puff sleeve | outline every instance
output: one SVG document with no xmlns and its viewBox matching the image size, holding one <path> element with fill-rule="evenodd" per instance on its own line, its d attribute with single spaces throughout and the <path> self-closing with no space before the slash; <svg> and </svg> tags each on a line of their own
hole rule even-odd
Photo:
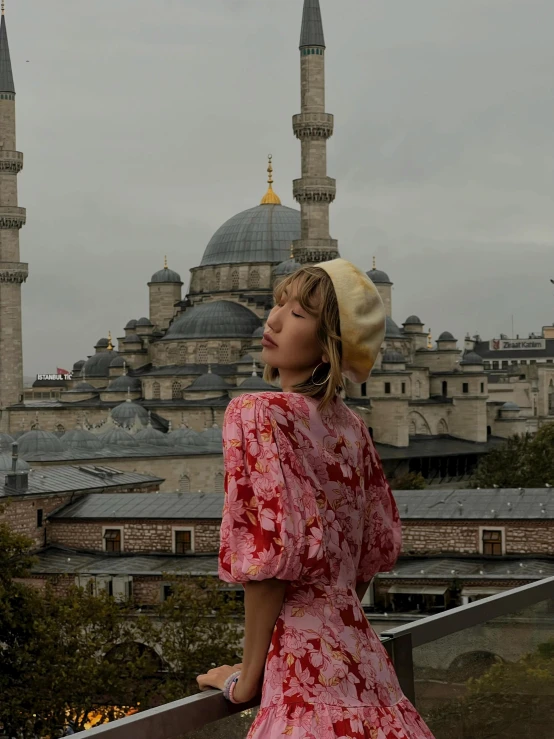
<svg viewBox="0 0 554 739">
<path fill-rule="evenodd" d="M 271 399 L 261 399 L 245 393 L 232 400 L 226 411 L 223 429 L 223 438 L 225 473 L 225 498 L 221 528 L 219 560 L 219 578 L 227 582 L 238 583 L 274 578 L 282 580 L 299 580 L 302 570 L 302 558 L 305 545 L 305 527 L 303 518 L 295 506 L 295 479 L 281 459 L 286 459 L 287 453 L 279 442 L 280 430 L 272 410 Z"/>
<path fill-rule="evenodd" d="M 363 425 L 364 439 L 364 459 L 365 505 L 363 533 L 361 550 L 357 573 L 357 582 L 368 582 L 379 572 L 388 572 L 393 568 L 401 550 L 401 525 L 398 509 L 389 485 L 385 477 L 381 462 L 367 429 Z"/>
</svg>

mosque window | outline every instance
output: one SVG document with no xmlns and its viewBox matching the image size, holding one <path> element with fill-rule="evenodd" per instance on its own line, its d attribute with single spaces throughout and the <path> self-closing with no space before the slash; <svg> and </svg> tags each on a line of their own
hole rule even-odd
<svg viewBox="0 0 554 739">
<path fill-rule="evenodd" d="M 182 392 L 181 383 L 178 381 L 174 381 L 172 384 L 172 399 L 181 399 L 182 397 Z"/>
<path fill-rule="evenodd" d="M 153 399 L 160 399 L 161 397 L 161 392 L 160 383 L 156 381 L 153 383 L 152 394 Z"/>
<path fill-rule="evenodd" d="M 221 286 L 221 275 L 219 270 L 217 270 L 215 274 L 214 283 L 215 290 L 220 290 Z"/>
<path fill-rule="evenodd" d="M 445 398 L 447 396 L 448 390 L 448 385 L 447 381 L 443 381 L 442 384 L 442 394 Z"/>
<path fill-rule="evenodd" d="M 177 362 L 178 358 L 178 349 L 175 347 L 171 347 L 168 353 L 168 359 L 170 364 L 173 364 Z"/>
<path fill-rule="evenodd" d="M 230 360 L 230 355 L 229 348 L 228 344 L 222 344 L 219 349 L 219 353 L 218 358 L 220 363 L 224 364 L 228 364 Z"/>
<path fill-rule="evenodd" d="M 104 551 L 118 553 L 122 551 L 121 533 L 122 533 L 120 528 L 115 529 L 105 529 L 103 537 L 104 543 Z"/>
<path fill-rule="evenodd" d="M 37 528 L 42 528 L 43 526 L 43 509 L 37 509 Z"/>
<path fill-rule="evenodd" d="M 463 383 L 462 390 L 464 394 L 468 394 L 469 392 L 469 383 Z"/>
<path fill-rule="evenodd" d="M 502 556 L 503 552 L 502 530 L 482 530 L 482 545 L 483 555 L 494 556 Z"/>
<path fill-rule="evenodd" d="M 215 477 L 214 492 L 219 493 L 223 493 L 224 491 L 224 477 L 223 473 L 219 472 L 215 475 Z"/>
<path fill-rule="evenodd" d="M 179 363 L 183 366 L 186 362 L 186 347 L 182 345 L 179 349 Z"/>
<path fill-rule="evenodd" d="M 404 382 L 402 382 L 401 386 L 401 390 L 402 394 L 406 394 L 406 383 Z"/>
<path fill-rule="evenodd" d="M 367 395 L 367 383 L 365 382 L 361 384 L 361 395 L 362 397 L 366 397 Z"/>
<path fill-rule="evenodd" d="M 192 529 L 174 530 L 174 550 L 176 554 L 187 554 L 193 551 L 192 537 L 193 533 Z"/>
<path fill-rule="evenodd" d="M 252 269 L 249 274 L 248 279 L 248 287 L 254 289 L 258 289 L 260 284 L 260 274 L 258 269 Z"/>
<path fill-rule="evenodd" d="M 182 492 L 190 492 L 190 477 L 185 473 L 180 477 L 179 486 L 179 491 Z"/>
<path fill-rule="evenodd" d="M 415 397 L 417 398 L 421 397 L 421 383 L 418 379 L 415 384 Z"/>
<path fill-rule="evenodd" d="M 384 385 L 384 390 L 385 394 L 391 394 L 391 383 L 389 382 L 385 382 Z"/>
<path fill-rule="evenodd" d="M 57 424 L 56 429 L 57 432 L 61 433 L 65 432 L 65 427 L 61 424 Z"/>
<path fill-rule="evenodd" d="M 232 289 L 238 289 L 239 287 L 239 274 L 238 270 L 233 270 L 231 274 L 231 285 Z"/>
<path fill-rule="evenodd" d="M 480 385 L 480 392 L 483 394 L 485 392 L 484 387 L 485 387 L 483 381 Z"/>
<path fill-rule="evenodd" d="M 200 364 L 208 364 L 208 349 L 206 344 L 202 344 L 198 346 L 197 353 L 197 362 Z"/>
<path fill-rule="evenodd" d="M 417 429 L 415 420 L 411 420 L 409 426 L 409 436 L 413 436 L 416 435 Z"/>
</svg>

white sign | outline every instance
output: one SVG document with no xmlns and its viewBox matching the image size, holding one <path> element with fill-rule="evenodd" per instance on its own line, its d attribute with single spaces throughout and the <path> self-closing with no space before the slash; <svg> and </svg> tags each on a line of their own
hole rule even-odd
<svg viewBox="0 0 554 739">
<path fill-rule="evenodd" d="M 44 381 L 68 381 L 72 380 L 72 373 L 67 373 L 65 374 L 38 374 L 36 379 Z"/>
<path fill-rule="evenodd" d="M 494 339 L 489 342 L 491 352 L 492 351 L 511 351 L 515 350 L 538 351 L 546 349 L 546 340 L 543 338 L 538 339 L 534 338 L 529 338 L 527 339 Z"/>
</svg>

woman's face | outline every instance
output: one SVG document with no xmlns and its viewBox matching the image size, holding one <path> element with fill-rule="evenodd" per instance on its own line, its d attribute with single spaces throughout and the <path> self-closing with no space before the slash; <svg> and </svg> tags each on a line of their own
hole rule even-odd
<svg viewBox="0 0 554 739">
<path fill-rule="evenodd" d="M 317 319 L 302 308 L 296 297 L 296 291 L 293 282 L 288 292 L 284 292 L 267 319 L 262 344 L 263 348 L 261 358 L 265 363 L 279 370 L 282 386 L 297 384 L 308 378 L 317 365 L 329 359 L 323 357 L 316 335 Z"/>
</svg>

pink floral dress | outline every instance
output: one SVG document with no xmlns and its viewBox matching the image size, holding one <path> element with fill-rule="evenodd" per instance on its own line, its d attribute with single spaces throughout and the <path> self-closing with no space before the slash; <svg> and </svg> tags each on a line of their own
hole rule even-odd
<svg viewBox="0 0 554 739">
<path fill-rule="evenodd" d="M 431 732 L 402 692 L 387 654 L 367 620 L 355 592 L 356 582 L 371 580 L 378 571 L 392 569 L 401 547 L 401 531 L 397 509 L 370 437 L 361 419 L 337 398 L 323 416 L 317 409 L 318 401 L 296 393 L 265 392 L 238 396 L 227 406 L 223 433 L 226 476 L 226 493 L 221 532 L 219 575 L 225 582 L 238 583 L 275 578 L 289 582 L 267 656 L 260 709 L 247 739 L 433 739 Z"/>
</svg>

